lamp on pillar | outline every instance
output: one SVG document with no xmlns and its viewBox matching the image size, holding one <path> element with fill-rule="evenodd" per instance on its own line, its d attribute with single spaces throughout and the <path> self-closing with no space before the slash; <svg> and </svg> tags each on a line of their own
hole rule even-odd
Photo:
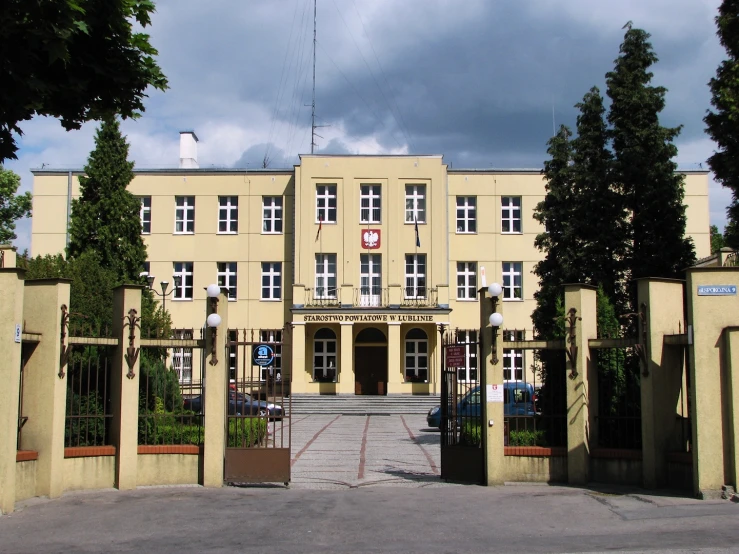
<svg viewBox="0 0 739 554">
<path fill-rule="evenodd" d="M 210 300 L 210 313 L 207 317 L 206 323 L 211 332 L 211 359 L 209 363 L 214 366 L 218 363 L 217 356 L 216 337 L 217 339 L 217 328 L 221 323 L 222 319 L 218 313 L 218 298 L 220 294 L 220 287 L 216 284 L 211 284 L 206 288 L 207 295 Z"/>
<path fill-rule="evenodd" d="M 497 341 L 498 331 L 503 322 L 503 316 L 496 311 L 500 295 L 502 292 L 502 288 L 500 284 L 494 282 L 488 287 L 488 291 L 491 297 L 492 308 L 492 312 L 489 319 L 492 329 L 492 356 L 491 363 L 495 366 L 499 361 L 497 354 Z"/>
</svg>

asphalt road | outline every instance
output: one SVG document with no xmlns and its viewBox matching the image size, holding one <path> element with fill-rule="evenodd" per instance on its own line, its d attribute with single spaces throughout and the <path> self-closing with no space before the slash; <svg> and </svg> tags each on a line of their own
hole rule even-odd
<svg viewBox="0 0 739 554">
<path fill-rule="evenodd" d="M 314 416 L 293 420 L 293 480 L 291 486 L 261 486 L 206 489 L 199 487 L 157 487 L 126 491 L 71 492 L 56 500 L 37 499 L 24 503 L 13 515 L 0 517 L 0 552 L 120 552 L 143 551 L 170 552 L 317 552 L 328 553 L 397 552 L 418 553 L 455 552 L 739 552 L 739 505 L 728 501 L 703 501 L 670 495 L 649 495 L 637 490 L 557 487 L 544 485 L 510 485 L 490 488 L 442 483 L 438 476 L 438 434 L 427 430 L 420 416 Z"/>
</svg>

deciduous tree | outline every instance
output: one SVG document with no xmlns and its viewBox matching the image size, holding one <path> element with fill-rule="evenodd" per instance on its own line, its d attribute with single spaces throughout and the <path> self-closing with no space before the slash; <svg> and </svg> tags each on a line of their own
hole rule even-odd
<svg viewBox="0 0 739 554">
<path fill-rule="evenodd" d="M 15 231 L 17 220 L 31 215 L 32 197 L 30 191 L 19 195 L 15 194 L 20 186 L 20 176 L 9 170 L 7 170 L 0 166 L 0 244 L 6 244 L 17 238 Z"/>
</svg>

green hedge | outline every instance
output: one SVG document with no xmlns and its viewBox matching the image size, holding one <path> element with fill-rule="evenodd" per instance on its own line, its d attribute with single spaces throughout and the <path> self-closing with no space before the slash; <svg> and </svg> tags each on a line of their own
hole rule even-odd
<svg viewBox="0 0 739 554">
<path fill-rule="evenodd" d="M 545 430 L 521 430 L 517 431 L 510 431 L 508 445 L 511 446 L 547 446 L 545 434 Z"/>
<path fill-rule="evenodd" d="M 235 418 L 229 418 L 228 433 L 226 444 L 227 447 L 247 447 L 258 443 L 265 439 L 267 435 L 267 423 L 265 419 L 254 417 L 239 417 Z"/>
<path fill-rule="evenodd" d="M 461 430 L 460 441 L 462 445 L 473 446 L 481 446 L 481 428 L 480 424 L 469 422 L 465 422 Z"/>
</svg>

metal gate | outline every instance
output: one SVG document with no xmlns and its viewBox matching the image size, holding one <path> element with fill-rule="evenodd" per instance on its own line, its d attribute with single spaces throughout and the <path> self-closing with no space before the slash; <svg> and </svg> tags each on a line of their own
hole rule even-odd
<svg viewBox="0 0 739 554">
<path fill-rule="evenodd" d="M 229 330 L 228 348 L 230 375 L 228 386 L 226 408 L 227 414 L 224 480 L 229 483 L 251 483 L 280 482 L 286 485 L 290 482 L 291 440 L 290 417 L 291 413 L 290 380 L 284 375 L 282 364 L 284 329 L 264 330 Z"/>
<path fill-rule="evenodd" d="M 470 334 L 475 332 L 463 332 L 467 341 L 462 343 L 459 331 L 451 333 L 442 339 L 441 427 L 441 477 L 449 481 L 479 484 L 484 483 L 485 477 L 484 454 L 482 439 L 483 429 L 482 425 L 480 368 L 478 363 L 481 359 L 479 336 L 475 336 L 474 342 L 470 342 Z"/>
</svg>

